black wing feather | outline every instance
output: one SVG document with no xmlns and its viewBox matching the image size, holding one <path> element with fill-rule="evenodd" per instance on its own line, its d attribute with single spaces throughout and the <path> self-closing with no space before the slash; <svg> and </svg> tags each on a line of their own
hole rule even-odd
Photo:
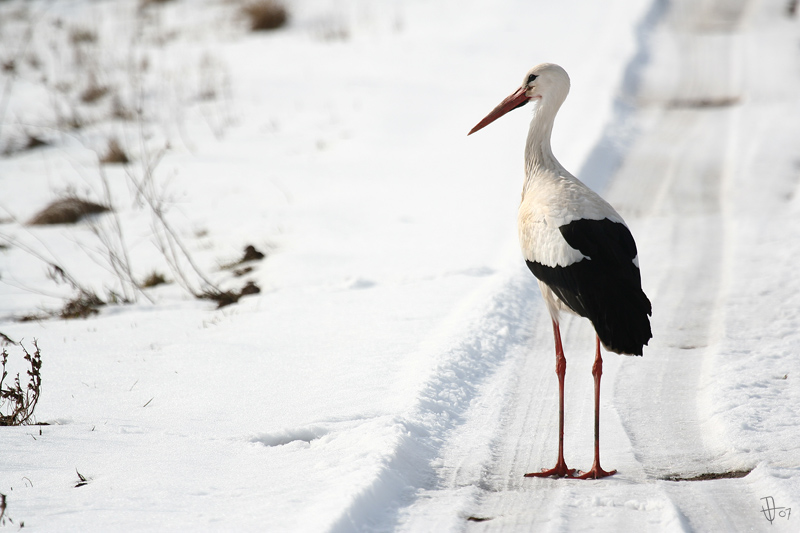
<svg viewBox="0 0 800 533">
<path fill-rule="evenodd" d="M 580 251 L 586 258 L 565 267 L 549 267 L 536 262 L 526 261 L 533 274 L 549 286 L 554 293 L 574 312 L 589 319 L 593 324 L 600 339 L 607 349 L 619 353 L 641 355 L 652 334 L 648 316 L 653 312 L 651 304 L 641 287 L 640 269 L 632 262 L 637 255 L 635 242 L 629 230 L 624 224 L 606 219 L 599 220 L 579 219 L 560 227 L 561 234 L 570 246 Z"/>
</svg>

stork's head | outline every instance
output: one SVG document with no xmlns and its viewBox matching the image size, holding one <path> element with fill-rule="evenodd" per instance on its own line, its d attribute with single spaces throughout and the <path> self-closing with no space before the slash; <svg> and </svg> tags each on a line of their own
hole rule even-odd
<svg viewBox="0 0 800 533">
<path fill-rule="evenodd" d="M 513 93 L 505 99 L 472 129 L 468 135 L 476 132 L 510 111 L 524 105 L 532 100 L 541 100 L 543 104 L 557 111 L 567 96 L 570 86 L 570 78 L 564 69 L 558 65 L 550 63 L 542 63 L 528 71 L 523 79 L 522 85 Z"/>
</svg>

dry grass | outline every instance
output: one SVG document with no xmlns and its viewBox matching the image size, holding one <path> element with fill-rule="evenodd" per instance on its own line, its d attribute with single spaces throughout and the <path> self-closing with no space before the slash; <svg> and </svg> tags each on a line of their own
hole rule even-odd
<svg viewBox="0 0 800 533">
<path fill-rule="evenodd" d="M 87 87 L 80 93 L 80 100 L 84 103 L 90 104 L 98 101 L 108 94 L 110 91 L 109 87 L 98 84 L 96 80 L 92 79 Z"/>
<path fill-rule="evenodd" d="M 247 262 L 263 260 L 266 256 L 265 254 L 257 249 L 252 245 L 247 245 L 241 258 L 235 261 L 219 265 L 222 270 L 233 270 Z M 252 267 L 251 269 L 235 275 L 240 276 L 252 270 Z"/>
<path fill-rule="evenodd" d="M 260 293 L 261 289 L 252 281 L 248 281 L 240 291 L 231 291 L 207 290 L 200 295 L 199 298 L 212 300 L 217 302 L 217 309 L 231 305 L 238 302 L 241 297 Z"/>
<path fill-rule="evenodd" d="M 265 254 L 256 249 L 253 245 L 247 245 L 244 251 L 243 257 L 240 261 L 240 263 L 257 260 L 262 260 L 265 256 Z"/>
<path fill-rule="evenodd" d="M 85 28 L 76 27 L 71 30 L 69 36 L 70 40 L 73 44 L 90 43 L 95 43 L 98 39 L 97 33 L 91 29 Z"/>
<path fill-rule="evenodd" d="M 115 94 L 112 100 L 112 117 L 120 120 L 131 121 L 135 119 L 137 115 L 130 107 L 125 105 L 125 104 L 119 95 Z"/>
<path fill-rule="evenodd" d="M 105 305 L 103 301 L 95 295 L 90 293 L 85 293 L 67 302 L 59 313 L 59 317 L 65 320 L 79 318 L 86 318 L 99 313 L 98 307 Z"/>
<path fill-rule="evenodd" d="M 48 205 L 33 217 L 27 224 L 32 225 L 74 224 L 87 215 L 101 213 L 109 211 L 108 207 L 74 197 L 69 197 L 57 200 Z"/>
<path fill-rule="evenodd" d="M 186 80 L 185 68 L 167 69 L 158 62 L 151 63 L 152 47 L 192 29 L 161 22 L 159 11 L 169 11 L 175 0 L 135 0 L 141 9 L 132 14 L 131 29 L 150 24 L 147 30 L 116 35 L 102 30 L 95 15 L 71 22 L 48 10 L 33 10 L 26 7 L 19 21 L 29 21 L 26 31 L 20 23 L 7 36 L 3 23 L 3 42 L 18 41 L 6 51 L 0 47 L 0 74 L 9 78 L 7 93 L 14 79 L 38 86 L 50 94 L 42 103 L 51 105 L 53 121 L 42 125 L 26 116 L 0 122 L 0 158 L 10 145 L 17 152 L 59 142 L 64 136 L 51 133 L 64 133 L 96 150 L 99 172 L 103 181 L 103 196 L 90 196 L 105 206 L 66 197 L 47 206 L 25 223 L 35 225 L 84 223 L 98 239 L 99 246 L 84 248 L 91 259 L 118 277 L 111 286 L 94 285 L 100 298 L 93 295 L 83 272 L 67 274 L 52 261 L 59 262 L 51 252 L 43 255 L 19 242 L 4 244 L 0 238 L 0 257 L 9 246 L 21 248 L 51 267 L 56 283 L 67 282 L 76 292 L 68 293 L 57 306 L 19 318 L 24 321 L 63 318 L 85 318 L 98 313 L 98 305 L 135 301 L 137 296 L 149 299 L 147 288 L 167 282 L 176 284 L 197 298 L 206 287 L 221 305 L 238 300 L 243 293 L 252 294 L 254 287 L 235 287 L 229 294 L 219 288 L 196 264 L 180 235 L 168 222 L 166 214 L 169 204 L 153 175 L 174 134 L 179 135 L 184 144 L 191 145 L 184 110 L 163 115 L 149 103 L 172 98 L 172 82 L 182 91 Z M 136 271 L 131 265 L 137 254 L 128 248 L 123 230 L 124 220 L 113 210 L 107 216 L 84 218 L 88 215 L 105 212 L 124 201 L 111 194 L 103 172 L 115 173 L 107 164 L 122 164 L 128 183 L 135 206 L 147 208 L 153 216 L 154 238 L 167 263 L 161 272 Z M 226 107 L 231 94 L 224 62 L 207 53 L 199 64 L 200 96 L 220 103 L 204 103 L 200 111 L 217 136 L 233 121 Z M 249 21 L 255 31 L 283 26 L 288 19 L 285 0 L 222 0 L 229 3 L 229 16 L 237 18 L 241 30 Z M 103 136 L 96 140 L 102 125 L 114 120 L 118 137 Z M 28 40 L 39 41 L 40 32 L 47 32 L 48 49 L 26 45 Z M 70 135 L 71 130 L 87 129 L 86 135 Z M 35 136 L 25 131 L 29 124 L 36 124 Z M 75 196 L 71 191 L 59 196 Z M 115 45 L 125 42 L 123 49 Z"/>
<path fill-rule="evenodd" d="M 168 282 L 164 275 L 156 271 L 153 271 L 144 279 L 140 285 L 141 288 L 151 288 L 160 285 L 168 283 Z"/>
<path fill-rule="evenodd" d="M 288 13 L 285 7 L 280 3 L 275 0 L 250 0 L 242 8 L 250 23 L 250 27 L 252 31 L 267 31 L 277 29 L 283 27 L 288 21 Z"/>
<path fill-rule="evenodd" d="M 241 277 L 253 271 L 253 267 L 251 266 L 246 266 L 241 268 L 235 269 L 233 271 L 233 275 L 236 277 Z"/>
<path fill-rule="evenodd" d="M 8 359 L 8 353 L 5 348 L 0 353 L 0 426 L 17 426 L 26 424 L 31 422 L 35 408 L 38 402 L 41 389 L 41 354 L 36 340 L 33 341 L 34 351 L 31 355 L 24 346 L 20 345 L 24 353 L 24 358 L 28 363 L 30 368 L 27 372 L 27 383 L 24 387 L 18 373 L 11 383 L 5 384 L 8 373 L 6 366 Z"/>
<path fill-rule="evenodd" d="M 24 148 L 26 150 L 31 150 L 40 147 L 49 145 L 49 143 L 40 138 L 30 134 L 27 134 L 27 139 L 26 144 Z"/>
<path fill-rule="evenodd" d="M 111 138 L 109 141 L 106 153 L 99 159 L 102 164 L 125 164 L 131 161 L 124 150 L 121 146 L 116 138 Z"/>
<path fill-rule="evenodd" d="M 260 293 L 261 289 L 252 281 L 248 281 L 244 287 L 240 290 L 240 296 L 251 295 Z"/>
<path fill-rule="evenodd" d="M 217 303 L 217 309 L 237 303 L 241 296 L 241 294 L 231 291 L 207 290 L 199 295 L 199 299 L 206 299 L 214 301 Z"/>
<path fill-rule="evenodd" d="M 82 318 L 88 318 L 99 313 L 99 308 L 107 304 L 93 293 L 89 292 L 82 292 L 70 300 L 66 301 L 63 307 L 59 310 L 49 310 L 33 313 L 23 315 L 15 318 L 19 322 L 38 322 L 47 320 L 57 317 L 66 320 Z"/>
<path fill-rule="evenodd" d="M 76 473 L 78 477 L 78 482 L 73 487 L 78 488 L 86 485 L 89 483 L 89 479 L 87 478 L 83 475 L 76 469 Z"/>
<path fill-rule="evenodd" d="M 171 2 L 174 0 L 140 0 L 140 8 L 146 8 L 151 6 L 160 5 L 166 4 Z"/>
</svg>

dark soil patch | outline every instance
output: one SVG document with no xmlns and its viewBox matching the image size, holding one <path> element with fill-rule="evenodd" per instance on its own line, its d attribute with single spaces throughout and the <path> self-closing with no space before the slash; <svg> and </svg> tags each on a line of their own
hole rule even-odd
<svg viewBox="0 0 800 533">
<path fill-rule="evenodd" d="M 709 108 L 716 108 L 729 107 L 737 104 L 741 101 L 739 97 L 720 97 L 716 98 L 679 99 L 669 102 L 669 108 L 686 109 Z"/>
<path fill-rule="evenodd" d="M 734 470 L 736 471 L 720 472 L 711 472 L 689 477 L 677 474 L 666 476 L 662 479 L 669 481 L 701 481 L 723 479 L 732 479 L 746 477 L 752 470 Z"/>
</svg>

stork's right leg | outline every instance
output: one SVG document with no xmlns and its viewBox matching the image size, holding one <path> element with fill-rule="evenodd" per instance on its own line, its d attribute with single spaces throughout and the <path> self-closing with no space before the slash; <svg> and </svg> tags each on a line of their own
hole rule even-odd
<svg viewBox="0 0 800 533">
<path fill-rule="evenodd" d="M 600 384 L 602 373 L 602 361 L 599 336 L 597 336 L 596 347 L 596 356 L 592 371 L 595 382 L 595 409 L 594 432 L 594 462 L 592 468 L 587 472 L 583 473 L 578 476 L 581 479 L 598 479 L 615 474 L 617 470 L 606 471 L 602 469 L 600 465 L 599 448 L 599 415 L 600 393 Z"/>
<path fill-rule="evenodd" d="M 568 468 L 565 462 L 563 452 L 564 430 L 564 386 L 566 367 L 566 361 L 563 350 L 561 339 L 559 326 L 557 322 L 553 319 L 553 326 L 555 342 L 556 356 L 556 371 L 559 382 L 559 431 L 558 460 L 554 468 L 536 473 L 531 473 L 525 474 L 525 477 L 575 477 L 575 470 Z"/>
</svg>

